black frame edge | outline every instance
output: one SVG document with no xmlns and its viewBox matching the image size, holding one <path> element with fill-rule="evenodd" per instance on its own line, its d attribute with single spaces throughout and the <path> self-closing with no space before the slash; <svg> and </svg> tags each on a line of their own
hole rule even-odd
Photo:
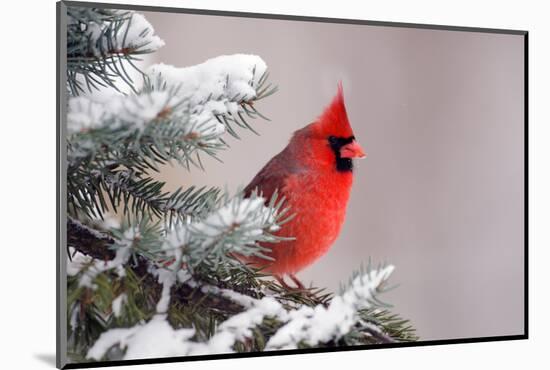
<svg viewBox="0 0 550 370">
<path fill-rule="evenodd" d="M 59 229 L 61 208 L 59 199 L 60 177 L 59 159 L 60 155 L 60 127 L 59 123 L 60 117 L 60 56 L 59 48 L 60 40 L 60 17 L 62 5 L 60 2 L 56 2 L 56 195 L 56 253 L 56 367 L 60 368 L 65 365 L 61 363 L 61 343 L 60 322 L 60 265 L 60 233 Z"/>
<path fill-rule="evenodd" d="M 516 340 L 523 340 L 527 339 L 526 335 L 510 335 L 508 336 L 482 337 L 476 338 L 464 338 L 440 340 L 432 340 L 419 342 L 394 343 L 328 348 L 316 348 L 289 350 L 281 350 L 265 352 L 239 353 L 190 356 L 166 357 L 146 359 L 138 359 L 114 361 L 104 361 L 84 363 L 74 363 L 68 364 L 62 369 L 98 368 L 96 367 L 140 365 L 152 364 L 214 360 L 259 357 L 284 356 L 300 354 L 326 353 L 339 352 L 346 352 L 362 350 L 399 348 L 408 347 L 417 347 L 439 345 L 466 344 Z"/>
<path fill-rule="evenodd" d="M 65 127 L 67 98 L 64 93 L 66 84 L 66 40 L 67 6 L 64 1 L 57 1 L 56 6 L 56 110 L 56 231 L 56 350 L 56 367 L 61 369 L 67 365 L 67 327 L 66 288 L 66 184 L 66 155 L 65 138 L 66 132 Z"/>
<path fill-rule="evenodd" d="M 94 2 L 68 1 L 61 1 L 69 6 L 96 7 L 142 11 L 177 13 L 216 16 L 224 16 L 235 17 L 301 21 L 310 22 L 331 23 L 394 27 L 450 31 L 458 31 L 523 35 L 527 33 L 527 30 L 502 29 L 475 27 L 469 27 L 445 25 L 435 25 L 418 23 L 392 22 L 356 19 L 293 15 L 283 14 L 261 13 L 216 10 L 210 9 L 182 8 L 157 6 L 137 5 Z"/>
<path fill-rule="evenodd" d="M 524 289 L 524 328 L 525 338 L 529 338 L 529 32 L 525 32 L 524 39 L 524 64 L 523 68 L 524 72 L 524 90 L 523 94 L 524 126 L 524 149 L 525 153 L 524 158 L 524 208 L 524 250 L 523 254 L 524 272 L 524 279 L 523 277 Z"/>
</svg>

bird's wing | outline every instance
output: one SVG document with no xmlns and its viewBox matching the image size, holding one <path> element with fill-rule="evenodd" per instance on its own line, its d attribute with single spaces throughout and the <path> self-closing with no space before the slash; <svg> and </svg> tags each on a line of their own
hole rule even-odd
<svg viewBox="0 0 550 370">
<path fill-rule="evenodd" d="M 282 190 L 285 184 L 286 174 L 273 159 L 267 163 L 245 188 L 244 193 L 246 197 L 250 196 L 255 189 L 266 199 L 267 203 L 277 189 Z"/>
<path fill-rule="evenodd" d="M 272 158 L 260 171 L 252 180 L 244 190 L 244 194 L 248 197 L 256 188 L 266 200 L 266 204 L 270 200 L 274 192 L 277 190 L 284 195 L 284 188 L 288 180 L 300 171 L 293 165 L 293 161 L 289 160 L 287 153 L 283 152 Z"/>
</svg>

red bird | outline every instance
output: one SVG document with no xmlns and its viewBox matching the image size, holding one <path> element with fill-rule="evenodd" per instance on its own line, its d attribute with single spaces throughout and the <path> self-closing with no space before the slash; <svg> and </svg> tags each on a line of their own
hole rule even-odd
<svg viewBox="0 0 550 370">
<path fill-rule="evenodd" d="M 356 140 L 347 116 L 341 84 L 336 95 L 330 104 L 316 121 L 295 132 L 287 146 L 267 163 L 244 190 L 247 196 L 256 190 L 269 200 L 276 189 L 286 198 L 286 203 L 296 215 L 278 231 L 275 235 L 295 237 L 294 240 L 262 244 L 271 250 L 267 254 L 275 260 L 271 261 L 257 257 L 248 258 L 246 262 L 265 267 L 264 271 L 272 273 L 283 286 L 288 287 L 283 279 L 285 275 L 289 276 L 299 288 L 303 289 L 301 282 L 295 277 L 296 273 L 312 263 L 326 253 L 338 236 L 344 220 L 353 179 L 353 158 L 364 158 L 365 154 Z"/>
</svg>

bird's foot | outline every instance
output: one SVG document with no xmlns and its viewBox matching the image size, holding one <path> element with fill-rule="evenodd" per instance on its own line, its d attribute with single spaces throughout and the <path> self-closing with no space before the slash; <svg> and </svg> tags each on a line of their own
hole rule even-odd
<svg viewBox="0 0 550 370">
<path fill-rule="evenodd" d="M 295 275 L 291 274 L 288 274 L 289 278 L 293 281 L 296 286 L 291 286 L 287 284 L 284 280 L 283 276 L 275 275 L 276 280 L 278 281 L 281 286 L 287 290 L 292 291 L 305 291 L 306 289 L 304 285 L 300 282 Z"/>
<path fill-rule="evenodd" d="M 302 282 L 293 274 L 289 274 L 290 279 L 295 283 L 299 290 L 305 290 L 306 289 Z"/>
<path fill-rule="evenodd" d="M 283 277 L 278 275 L 274 275 L 275 278 L 281 286 L 287 290 L 292 290 L 292 287 L 290 286 L 285 282 Z"/>
</svg>

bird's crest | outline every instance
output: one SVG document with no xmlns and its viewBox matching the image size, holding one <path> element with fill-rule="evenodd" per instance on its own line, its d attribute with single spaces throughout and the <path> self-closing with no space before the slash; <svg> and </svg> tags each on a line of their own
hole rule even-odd
<svg viewBox="0 0 550 370">
<path fill-rule="evenodd" d="M 337 93 L 330 104 L 326 107 L 324 111 L 318 119 L 315 125 L 315 130 L 319 133 L 326 136 L 349 137 L 353 136 L 353 131 L 350 125 L 348 118 L 344 101 L 342 82 L 339 81 Z"/>
</svg>

